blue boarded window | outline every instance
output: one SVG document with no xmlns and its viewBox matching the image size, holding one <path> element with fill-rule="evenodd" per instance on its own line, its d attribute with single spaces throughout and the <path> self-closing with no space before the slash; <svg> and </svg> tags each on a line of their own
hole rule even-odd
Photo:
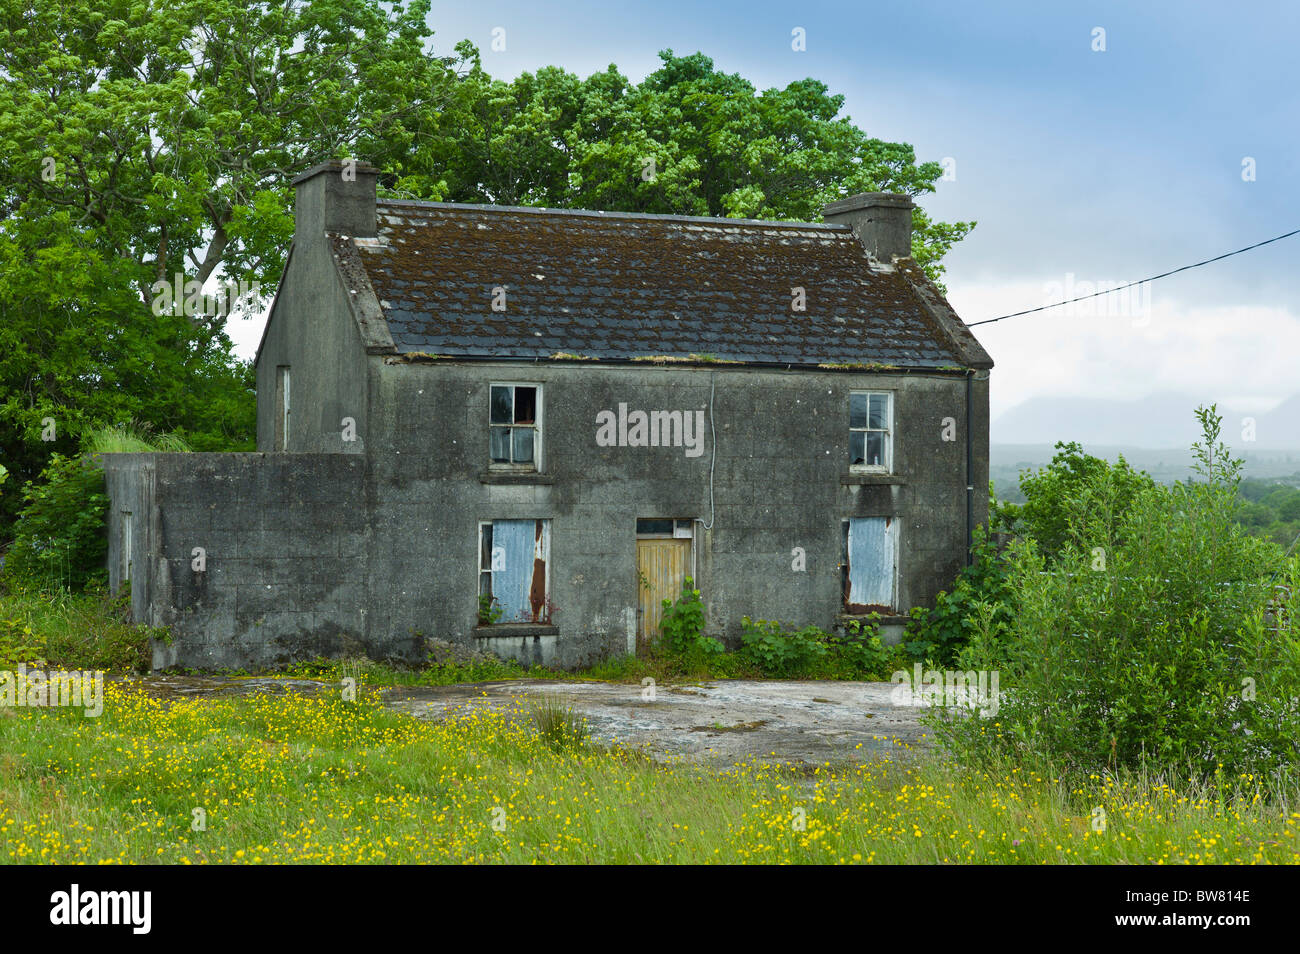
<svg viewBox="0 0 1300 954">
<path fill-rule="evenodd" d="M 843 591 L 845 612 L 852 614 L 863 614 L 873 612 L 887 614 L 896 610 L 896 585 L 898 558 L 899 520 L 893 517 L 867 517 L 845 520 L 843 526 Z"/>
<path fill-rule="evenodd" d="M 526 519 L 522 520 L 499 520 L 481 523 L 479 529 L 480 570 L 479 595 L 488 597 L 500 612 L 498 623 L 550 623 L 549 568 L 550 520 Z"/>
</svg>

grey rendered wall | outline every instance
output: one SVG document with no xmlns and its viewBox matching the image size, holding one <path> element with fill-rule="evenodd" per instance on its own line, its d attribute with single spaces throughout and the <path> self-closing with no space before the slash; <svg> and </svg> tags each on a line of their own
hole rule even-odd
<svg viewBox="0 0 1300 954">
<path fill-rule="evenodd" d="M 150 625 L 161 625 L 154 619 L 152 599 L 156 561 L 152 558 L 159 529 L 159 514 L 154 495 L 155 473 L 154 454 L 103 454 L 106 489 L 110 501 L 107 515 L 108 543 L 107 561 L 110 590 L 116 594 L 124 581 L 124 556 L 128 554 L 131 564 L 132 617 L 137 622 Z M 132 532 L 129 540 L 125 534 L 124 512 L 132 514 Z"/>
<path fill-rule="evenodd" d="M 381 659 L 391 654 L 388 645 L 367 642 L 364 483 L 365 459 L 358 455 L 142 454 L 104 456 L 112 512 L 135 507 L 151 511 L 147 524 L 136 518 L 132 591 L 135 620 L 172 628 L 172 644 L 155 643 L 153 667 L 266 668 L 316 656 L 367 653 Z M 121 582 L 115 568 L 122 541 L 110 522 L 110 566 L 114 588 Z M 203 570 L 194 569 L 195 548 L 203 548 Z M 409 659 L 410 647 L 402 647 L 399 654 Z"/>
<path fill-rule="evenodd" d="M 712 522 L 712 530 L 696 524 L 696 573 L 714 632 L 734 639 L 743 615 L 832 627 L 841 609 L 841 520 L 851 516 L 890 516 L 902 520 L 898 607 L 928 604 L 961 568 L 965 552 L 965 381 L 959 376 L 762 371 L 746 369 L 459 363 L 389 364 L 374 358 L 371 454 L 183 454 L 105 455 L 111 506 L 109 567 L 116 588 L 121 560 L 120 510 L 134 513 L 133 604 L 136 620 L 173 628 L 174 642 L 155 646 L 155 667 L 271 667 L 319 655 L 356 654 L 419 662 L 425 636 L 451 639 L 529 661 L 573 667 L 628 648 L 637 602 L 635 518 L 690 517 Z M 557 606 L 557 636 L 481 636 L 476 632 L 477 524 L 510 517 L 552 520 L 551 594 Z M 543 385 L 544 462 L 541 477 L 502 484 L 487 468 L 487 390 L 493 381 Z M 622 402 L 634 410 L 705 410 L 704 453 L 689 458 L 683 448 L 597 447 L 595 415 Z M 847 471 L 847 393 L 860 388 L 895 390 L 895 475 L 858 478 Z M 976 521 L 986 520 L 988 388 L 980 379 L 974 386 Z M 710 384 L 717 438 L 716 462 L 708 429 Z M 205 570 L 192 569 L 195 546 L 204 548 Z M 944 418 L 953 418 L 956 440 L 943 441 Z M 806 571 L 792 568 L 795 547 L 806 554 Z"/>
<path fill-rule="evenodd" d="M 371 628 L 392 640 L 418 633 L 467 642 L 476 640 L 477 523 L 491 519 L 540 518 L 552 520 L 551 593 L 558 607 L 559 640 L 512 636 L 479 639 L 479 646 L 513 656 L 572 667 L 627 648 L 629 616 L 637 605 L 635 523 L 636 517 L 691 517 L 714 521 L 710 531 L 697 524 L 697 576 L 715 632 L 736 638 L 742 615 L 832 626 L 841 607 L 841 520 L 851 516 L 893 516 L 902 520 L 898 597 L 901 610 L 932 601 L 964 563 L 966 526 L 965 383 L 961 376 L 698 368 L 462 363 L 397 364 L 374 358 L 370 451 L 373 528 L 369 543 Z M 487 472 L 487 389 L 492 382 L 543 384 L 544 456 L 542 479 L 519 484 L 496 484 Z M 597 447 L 595 416 L 622 403 L 643 410 L 706 409 L 705 453 L 692 459 L 680 448 Z M 858 388 L 896 389 L 895 476 L 858 479 L 848 474 L 848 392 Z M 987 383 L 975 384 L 976 521 L 984 521 L 987 505 Z M 712 448 L 707 421 L 711 387 L 718 448 L 713 468 L 714 511 L 708 502 Z M 796 546 L 806 553 L 806 572 L 791 569 Z M 943 441 L 944 418 L 954 418 L 957 440 Z"/>
<path fill-rule="evenodd" d="M 365 429 L 367 360 L 358 328 L 345 304 L 341 282 L 333 265 L 328 245 L 322 237 L 296 240 L 260 350 L 256 370 L 258 400 L 257 417 L 257 447 L 262 452 L 274 451 L 276 407 L 276 366 L 290 365 L 291 419 L 289 451 L 313 453 L 362 453 Z M 349 416 L 356 421 L 356 441 L 345 441 L 342 420 Z"/>
</svg>

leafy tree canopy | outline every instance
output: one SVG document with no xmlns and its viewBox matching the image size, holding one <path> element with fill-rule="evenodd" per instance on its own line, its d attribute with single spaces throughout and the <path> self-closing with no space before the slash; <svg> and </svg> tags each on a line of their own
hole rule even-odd
<svg viewBox="0 0 1300 954">
<path fill-rule="evenodd" d="M 442 200 L 654 213 L 817 221 L 826 202 L 864 191 L 890 191 L 916 196 L 933 191 L 943 169 L 937 162 L 918 163 L 912 146 L 873 138 L 840 113 L 845 99 L 811 77 L 760 92 L 744 77 L 718 71 L 708 56 L 660 52 L 661 67 L 636 85 L 612 66 L 585 79 L 550 66 L 510 81 L 494 80 L 483 71 L 477 49 L 464 42 L 456 48 L 470 66 L 439 119 L 438 132 L 402 164 L 397 189 L 411 195 Z M 913 256 L 937 280 L 942 257 L 975 223 L 935 223 L 919 208 L 914 214 Z"/>
</svg>

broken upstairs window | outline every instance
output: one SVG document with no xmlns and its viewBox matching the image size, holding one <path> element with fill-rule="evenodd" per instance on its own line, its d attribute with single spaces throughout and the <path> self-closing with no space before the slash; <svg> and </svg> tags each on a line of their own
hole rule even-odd
<svg viewBox="0 0 1300 954">
<path fill-rule="evenodd" d="M 537 469 L 540 456 L 541 431 L 540 426 L 540 387 L 535 385 L 493 384 L 490 390 L 489 451 L 492 464 L 496 466 L 511 466 L 526 469 Z"/>
</svg>

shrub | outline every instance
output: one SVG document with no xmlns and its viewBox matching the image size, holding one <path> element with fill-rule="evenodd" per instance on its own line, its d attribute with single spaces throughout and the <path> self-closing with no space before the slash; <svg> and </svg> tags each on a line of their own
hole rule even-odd
<svg viewBox="0 0 1300 954">
<path fill-rule="evenodd" d="M 692 577 L 686 577 L 678 601 L 663 600 L 664 612 L 660 622 L 661 644 L 668 654 L 683 660 L 696 661 L 721 654 L 725 649 L 718 640 L 704 635 L 705 613 L 699 590 L 694 588 Z"/>
<path fill-rule="evenodd" d="M 779 622 L 764 620 L 753 621 L 746 615 L 742 620 L 742 644 L 741 655 L 767 675 L 778 677 L 788 677 L 809 672 L 828 655 L 827 634 L 814 626 L 784 633 Z"/>
<path fill-rule="evenodd" d="M 903 645 L 914 660 L 941 666 L 948 665 L 957 659 L 975 631 L 974 617 L 980 605 L 990 607 L 992 612 L 990 624 L 995 633 L 1005 632 L 1015 614 L 1012 591 L 1008 583 L 1006 562 L 983 528 L 976 528 L 972 548 L 972 563 L 961 570 L 951 591 L 940 591 L 933 608 L 915 607 L 911 612 Z"/>
<path fill-rule="evenodd" d="M 16 526 L 14 542 L 7 555 L 4 571 L 6 582 L 14 588 L 36 589 L 48 592 L 59 589 L 81 590 L 89 584 L 105 580 L 104 562 L 107 544 L 104 526 L 108 501 L 102 471 L 90 456 L 68 457 L 54 454 L 40 481 L 29 484 L 23 494 L 25 505 Z"/>
<path fill-rule="evenodd" d="M 1099 472 L 1087 478 L 1083 496 L 1097 506 L 1073 512 L 1062 549 L 1053 561 L 1033 539 L 1014 546 L 1009 580 L 1017 609 L 1006 640 L 972 648 L 968 663 L 1006 670 L 1001 683 L 1014 686 L 1002 701 L 995 731 L 981 719 L 954 720 L 942 732 L 965 755 L 988 757 L 1009 751 L 1065 771 L 1144 766 L 1204 777 L 1220 768 L 1229 775 L 1277 773 L 1295 762 L 1300 741 L 1300 643 L 1296 639 L 1300 607 L 1300 567 L 1294 562 L 1285 570 L 1289 596 L 1274 626 L 1265 621 L 1272 571 L 1282 571 L 1277 547 L 1248 535 L 1235 519 L 1241 462 L 1232 460 L 1219 440 L 1220 420 L 1212 409 L 1199 411 L 1205 438 L 1194 447 L 1202 480 L 1169 486 L 1146 485 L 1130 497 L 1122 515 L 1109 506 L 1127 493 L 1112 473 Z"/>
<path fill-rule="evenodd" d="M 1121 455 L 1113 465 L 1106 460 L 1085 454 L 1077 442 L 1057 442 L 1055 455 L 1047 467 L 1020 475 L 1019 487 L 1027 502 L 1021 505 L 1000 507 L 1001 516 L 1019 534 L 1033 538 L 1049 561 L 1061 552 L 1074 535 L 1074 528 L 1093 508 L 1102 507 L 1113 521 L 1122 516 L 1140 493 L 1157 486 L 1147 473 L 1133 470 Z M 1098 491 L 1104 493 L 1104 499 L 1093 499 Z"/>
<path fill-rule="evenodd" d="M 886 648 L 871 628 L 856 620 L 849 623 L 843 635 L 827 632 L 815 626 L 792 629 L 770 620 L 753 620 L 747 616 L 742 619 L 742 647 L 738 655 L 765 676 L 777 678 L 831 678 L 854 679 L 884 678 L 894 667 L 898 658 L 897 650 Z"/>
</svg>

